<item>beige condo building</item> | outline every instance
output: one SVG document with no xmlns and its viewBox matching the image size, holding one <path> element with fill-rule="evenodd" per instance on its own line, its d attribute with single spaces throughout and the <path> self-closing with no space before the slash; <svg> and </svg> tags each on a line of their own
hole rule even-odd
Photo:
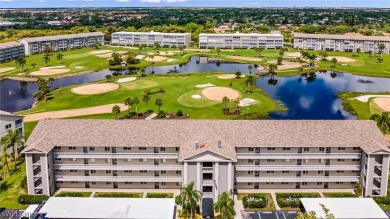
<svg viewBox="0 0 390 219">
<path fill-rule="evenodd" d="M 16 60 L 17 58 L 25 55 L 24 48 L 23 44 L 22 44 L 18 42 L 14 41 L 12 42 L 0 43 L 0 63 L 6 62 L 9 61 Z"/>
<path fill-rule="evenodd" d="M 247 34 L 245 33 L 223 34 L 211 34 L 201 33 L 199 36 L 199 48 L 212 48 L 210 49 L 217 48 L 249 48 L 247 49 L 253 48 L 276 49 L 283 47 L 284 39 L 283 35 L 279 34 L 263 34 L 251 33 Z"/>
<path fill-rule="evenodd" d="M 191 33 L 168 33 L 156 32 L 153 31 L 149 32 L 118 32 L 112 33 L 111 37 L 112 37 L 111 43 L 115 45 L 146 45 L 150 47 L 154 46 L 155 43 L 159 43 L 161 47 L 169 47 L 176 46 L 174 47 L 186 46 L 190 46 L 191 42 Z"/>
<path fill-rule="evenodd" d="M 203 192 L 203 196 L 215 198 L 224 191 L 234 190 L 257 191 L 264 189 L 326 189 L 330 191 L 340 189 L 353 189 L 358 181 L 362 183 L 364 196 L 383 196 L 387 194 L 387 186 L 390 150 L 387 142 L 373 121 L 277 121 L 273 120 L 259 121 L 181 120 L 149 121 L 103 120 L 42 120 L 37 126 L 26 143 L 26 147 L 23 152 L 26 158 L 28 189 L 29 194 L 43 194 L 50 195 L 60 188 L 122 189 L 180 189 L 185 183 L 194 182 L 195 188 Z"/>
</svg>

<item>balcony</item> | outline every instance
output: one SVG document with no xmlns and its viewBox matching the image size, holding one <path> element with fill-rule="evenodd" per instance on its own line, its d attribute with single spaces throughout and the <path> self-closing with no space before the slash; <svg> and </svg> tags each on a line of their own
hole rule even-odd
<svg viewBox="0 0 390 219">
<path fill-rule="evenodd" d="M 298 153 L 289 153 L 291 154 L 285 153 L 237 153 L 237 159 L 359 159 L 361 155 L 360 153 Z"/>
<path fill-rule="evenodd" d="M 202 180 L 202 185 L 205 186 L 214 186 L 214 180 L 210 179 L 212 180 Z"/>
<path fill-rule="evenodd" d="M 328 165 L 330 166 L 324 165 L 236 165 L 235 167 L 237 171 L 270 171 L 268 170 L 275 171 L 303 171 L 301 170 L 316 171 L 320 170 L 327 171 L 348 170 L 360 170 L 360 165 Z"/>
<path fill-rule="evenodd" d="M 203 197 L 204 198 L 213 198 L 214 197 L 212 192 L 204 192 L 202 193 Z"/>
<path fill-rule="evenodd" d="M 88 182 L 92 181 L 97 182 L 182 182 L 182 178 L 181 176 L 177 177 L 166 177 L 158 176 L 160 177 L 148 176 L 74 176 L 56 175 L 55 178 L 56 181 L 75 181 Z"/>
<path fill-rule="evenodd" d="M 203 172 L 213 172 L 213 167 L 202 167 Z"/>
<path fill-rule="evenodd" d="M 179 156 L 178 153 L 114 153 L 116 154 L 108 153 L 89 153 L 87 154 L 79 153 L 57 152 L 56 152 L 52 155 L 56 158 L 62 158 L 60 159 L 67 158 L 84 158 L 105 159 L 139 159 L 143 158 L 150 159 L 178 159 Z"/>
<path fill-rule="evenodd" d="M 54 164 L 55 169 L 66 170 L 72 170 L 70 169 L 77 170 L 170 170 L 174 171 L 178 170 L 182 170 L 182 165 L 121 165 L 101 164 L 97 164 L 95 165 L 91 164 L 87 165 L 79 164 Z"/>
<path fill-rule="evenodd" d="M 323 176 L 314 176 L 312 177 L 237 177 L 237 182 L 358 182 L 359 180 L 359 176 L 331 176 L 327 177 Z"/>
<path fill-rule="evenodd" d="M 41 164 L 41 160 L 38 161 L 34 163 L 33 162 L 33 166 L 36 166 Z"/>
</svg>

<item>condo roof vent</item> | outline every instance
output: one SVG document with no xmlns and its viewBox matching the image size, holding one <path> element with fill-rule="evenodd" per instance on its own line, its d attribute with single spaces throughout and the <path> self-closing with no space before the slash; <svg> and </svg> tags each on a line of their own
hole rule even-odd
<svg viewBox="0 0 390 219">
<path fill-rule="evenodd" d="M 219 149 L 220 147 L 221 149 L 222 145 L 221 141 L 218 141 L 217 146 Z"/>
<path fill-rule="evenodd" d="M 195 142 L 195 149 L 198 149 L 199 147 L 199 142 Z"/>
</svg>

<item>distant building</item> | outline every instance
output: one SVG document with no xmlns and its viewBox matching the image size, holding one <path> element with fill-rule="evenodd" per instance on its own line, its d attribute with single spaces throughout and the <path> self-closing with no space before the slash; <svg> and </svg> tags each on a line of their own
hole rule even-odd
<svg viewBox="0 0 390 219">
<path fill-rule="evenodd" d="M 0 63 L 1 63 L 17 59 L 18 57 L 23 56 L 25 55 L 24 46 L 24 45 L 18 42 L 14 41 L 13 42 L 1 43 L 0 44 Z"/>
<path fill-rule="evenodd" d="M 104 34 L 100 32 L 91 32 L 89 33 L 70 34 L 62 35 L 48 36 L 40 37 L 24 38 L 20 41 L 24 46 L 25 50 L 25 54 L 28 55 L 42 53 L 46 45 L 50 46 L 53 51 L 60 51 L 80 48 L 94 46 L 96 39 L 102 46 L 104 43 Z"/>
<path fill-rule="evenodd" d="M 24 133 L 23 116 L 17 115 L 5 111 L 1 111 L 0 109 L 0 139 L 5 136 L 7 135 L 7 130 L 9 129 L 14 130 L 18 129 L 22 134 Z"/>
<path fill-rule="evenodd" d="M 56 26 L 61 26 L 62 22 L 61 21 L 57 21 L 55 20 L 53 21 L 47 21 L 48 26 L 49 25 Z"/>
<path fill-rule="evenodd" d="M 155 32 L 151 32 L 118 32 L 112 33 L 112 44 L 119 45 L 140 45 L 144 44 L 150 47 L 155 45 L 153 43 L 159 43 L 163 47 L 170 47 L 175 46 L 177 47 L 185 45 L 186 46 L 190 46 L 191 42 L 191 33 L 167 33 Z"/>
<path fill-rule="evenodd" d="M 275 49 L 283 47 L 284 40 L 283 35 L 279 34 L 261 34 L 255 33 L 245 34 L 241 33 L 229 34 L 209 34 L 201 33 L 199 36 L 199 48 L 256 48 Z"/>
<path fill-rule="evenodd" d="M 298 33 L 294 33 L 294 47 L 299 49 L 316 50 L 336 51 L 351 52 L 356 52 L 357 49 L 360 48 L 361 52 L 368 53 L 379 53 L 381 52 L 378 47 L 379 43 L 384 43 L 385 45 L 384 53 L 388 54 L 390 50 L 390 36 L 366 36 L 359 34 L 332 35 L 328 34 L 312 34 Z"/>
</svg>

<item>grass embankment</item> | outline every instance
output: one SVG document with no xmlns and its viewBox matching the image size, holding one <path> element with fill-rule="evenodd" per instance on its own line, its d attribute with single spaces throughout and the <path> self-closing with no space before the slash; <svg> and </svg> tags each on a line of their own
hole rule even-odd
<svg viewBox="0 0 390 219">
<path fill-rule="evenodd" d="M 0 207 L 2 207 L 10 209 L 24 209 L 28 207 L 24 205 L 23 205 L 18 202 L 18 196 L 27 193 L 26 186 L 28 185 L 24 184 L 26 185 L 22 187 L 22 183 L 26 176 L 25 169 L 25 162 L 23 161 L 18 161 L 17 164 L 16 169 L 13 169 L 13 163 L 10 163 L 10 176 L 0 183 Z"/>
</svg>

